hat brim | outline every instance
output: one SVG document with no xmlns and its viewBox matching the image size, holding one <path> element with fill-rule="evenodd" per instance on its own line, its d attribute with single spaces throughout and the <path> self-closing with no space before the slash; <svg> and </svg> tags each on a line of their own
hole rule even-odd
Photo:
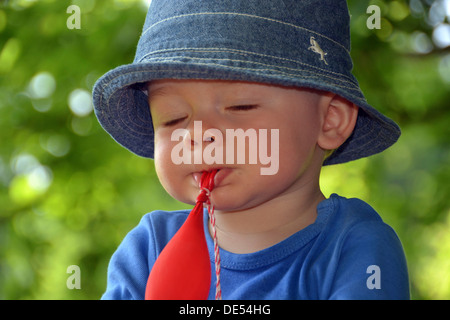
<svg viewBox="0 0 450 320">
<path fill-rule="evenodd" d="M 325 160 L 324 165 L 344 163 L 378 153 L 386 149 L 396 142 L 400 135 L 400 129 L 395 122 L 379 112 L 367 103 L 355 80 L 351 81 L 323 73 L 319 73 L 306 65 L 296 69 L 294 73 L 286 69 L 270 68 L 259 65 L 245 66 L 237 65 L 209 59 L 200 59 L 179 61 L 168 57 L 120 66 L 108 72 L 97 81 L 93 89 L 93 94 L 95 114 L 103 128 L 121 145 L 137 155 L 148 158 L 154 158 L 154 135 L 152 121 L 147 96 L 143 89 L 145 84 L 152 80 L 165 79 L 188 79 L 221 80 L 256 82 L 277 85 L 312 88 L 332 92 L 346 99 L 359 107 L 357 122 L 353 133 L 346 141 Z"/>
</svg>

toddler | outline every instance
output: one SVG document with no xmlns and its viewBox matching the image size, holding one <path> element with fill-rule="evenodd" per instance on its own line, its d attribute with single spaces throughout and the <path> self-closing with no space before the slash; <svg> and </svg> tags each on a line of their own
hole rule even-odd
<svg viewBox="0 0 450 320">
<path fill-rule="evenodd" d="M 326 199 L 318 186 L 322 166 L 347 162 L 381 152 L 395 143 L 401 133 L 398 126 L 367 103 L 351 70 L 348 8 L 345 0 L 207 0 L 152 0 L 133 63 L 110 70 L 95 84 L 93 94 L 96 114 L 102 126 L 116 141 L 137 155 L 153 158 L 159 180 L 168 193 L 178 200 L 193 205 L 200 191 L 200 180 L 204 172 L 215 172 L 208 200 L 214 207 L 214 231 L 207 211 L 203 217 L 203 230 L 212 270 L 217 266 L 213 238 L 218 242 L 220 257 L 220 285 L 222 299 L 409 299 L 409 287 L 406 263 L 401 243 L 395 233 L 368 204 L 358 199 L 347 199 L 335 194 Z M 102 299 L 144 299 L 149 275 L 160 254 L 187 219 L 190 210 L 171 212 L 157 211 L 146 214 L 139 223 L 125 238 L 111 259 L 108 271 L 108 284 Z M 217 279 L 213 276 L 207 298 L 214 299 Z"/>
</svg>

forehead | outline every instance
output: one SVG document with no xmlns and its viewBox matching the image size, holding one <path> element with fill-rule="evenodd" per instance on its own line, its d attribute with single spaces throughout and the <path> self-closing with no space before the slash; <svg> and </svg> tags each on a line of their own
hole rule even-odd
<svg viewBox="0 0 450 320">
<path fill-rule="evenodd" d="M 295 99 L 309 98 L 322 94 L 318 90 L 305 88 L 288 87 L 259 83 L 234 81 L 216 80 L 184 80 L 166 79 L 153 81 L 148 83 L 149 102 L 159 97 L 180 96 L 192 96 L 198 98 L 200 93 L 202 99 L 217 97 L 229 97 L 233 98 L 246 97 L 250 97 L 263 99 L 267 99 L 270 97 L 287 98 L 291 97 Z"/>
<path fill-rule="evenodd" d="M 176 93 L 192 92 L 192 89 L 196 89 L 196 91 L 210 91 L 214 90 L 221 93 L 229 93 L 230 91 L 235 93 L 246 92 L 249 90 L 261 90 L 271 85 L 265 85 L 265 84 L 246 82 L 231 81 L 219 80 L 187 80 L 165 79 L 148 82 L 148 87 L 149 97 L 167 94 Z"/>
</svg>

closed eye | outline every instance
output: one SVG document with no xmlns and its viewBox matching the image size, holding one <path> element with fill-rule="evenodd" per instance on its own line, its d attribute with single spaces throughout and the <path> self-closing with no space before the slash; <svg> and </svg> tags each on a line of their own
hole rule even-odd
<svg viewBox="0 0 450 320">
<path fill-rule="evenodd" d="M 235 105 L 237 106 L 232 106 L 228 107 L 229 110 L 236 111 L 245 111 L 254 109 L 258 108 L 258 105 Z"/>
<path fill-rule="evenodd" d="M 187 116 L 185 117 L 179 118 L 164 122 L 163 125 L 164 127 L 168 127 L 173 126 L 181 122 L 187 118 Z"/>
</svg>

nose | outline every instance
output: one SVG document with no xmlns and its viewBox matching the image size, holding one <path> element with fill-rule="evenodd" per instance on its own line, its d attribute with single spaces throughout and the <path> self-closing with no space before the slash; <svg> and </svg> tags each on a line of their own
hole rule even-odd
<svg viewBox="0 0 450 320">
<path fill-rule="evenodd" d="M 207 130 L 206 130 L 203 135 L 203 141 L 208 142 L 214 142 L 215 140 L 215 138 L 211 131 Z"/>
<path fill-rule="evenodd" d="M 210 124 L 211 122 L 198 121 L 194 121 L 192 125 L 190 125 L 186 128 L 186 132 L 183 139 L 186 149 L 191 150 L 191 160 L 193 159 L 193 164 L 202 164 L 223 163 L 223 138 L 222 133 L 219 129 L 213 128 Z M 210 154 L 213 152 L 214 156 Z"/>
<path fill-rule="evenodd" d="M 204 121 L 199 120 L 193 122 L 193 124 L 188 126 L 186 132 L 184 136 L 184 142 L 191 150 L 195 150 L 198 146 L 201 150 L 202 149 L 209 144 L 217 142 L 219 139 L 218 135 L 222 135 L 219 129 L 214 128 L 210 125 L 206 124 L 206 126 Z"/>
</svg>

